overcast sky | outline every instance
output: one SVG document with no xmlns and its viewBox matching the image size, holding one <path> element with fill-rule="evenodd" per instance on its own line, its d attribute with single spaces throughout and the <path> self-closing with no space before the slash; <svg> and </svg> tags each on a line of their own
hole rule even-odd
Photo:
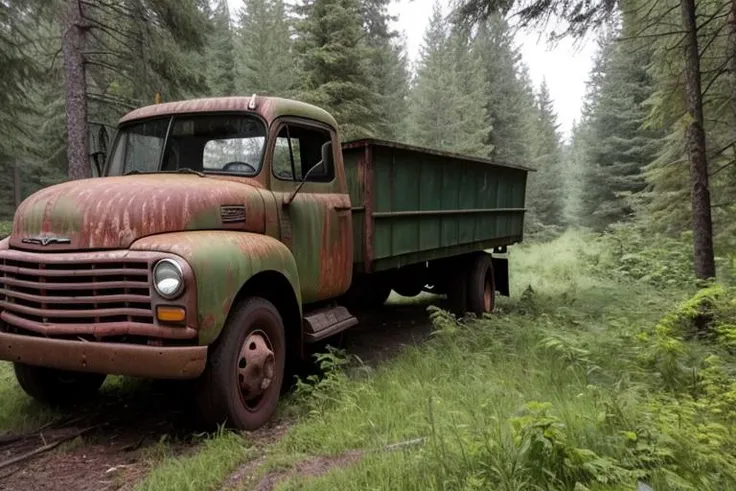
<svg viewBox="0 0 736 491">
<path fill-rule="evenodd" d="M 545 78 L 555 105 L 561 132 L 567 137 L 573 123 L 579 116 L 585 91 L 585 83 L 592 65 L 592 60 L 595 48 L 593 42 L 587 42 L 574 46 L 568 39 L 550 48 L 544 38 L 540 39 L 537 32 L 518 32 L 516 38 L 517 44 L 520 48 L 524 62 L 528 67 L 531 78 L 536 88 Z M 431 13 L 434 0 L 392 0 L 390 12 L 399 17 L 395 27 L 405 35 L 409 57 L 412 61 L 416 61 L 424 33 Z M 243 0 L 228 0 L 231 7 L 231 13 L 235 14 L 240 9 Z M 440 0 L 443 5 L 449 5 L 448 0 Z"/>
</svg>

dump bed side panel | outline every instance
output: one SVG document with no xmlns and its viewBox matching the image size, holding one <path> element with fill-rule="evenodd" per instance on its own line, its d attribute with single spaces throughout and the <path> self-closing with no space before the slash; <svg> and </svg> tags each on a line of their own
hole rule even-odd
<svg viewBox="0 0 736 491">
<path fill-rule="evenodd" d="M 491 164 L 485 161 L 390 144 L 369 142 L 362 145 L 349 144 L 343 149 L 350 192 L 354 207 L 355 261 L 359 270 L 377 271 L 517 242 L 522 240 L 527 170 Z"/>
</svg>

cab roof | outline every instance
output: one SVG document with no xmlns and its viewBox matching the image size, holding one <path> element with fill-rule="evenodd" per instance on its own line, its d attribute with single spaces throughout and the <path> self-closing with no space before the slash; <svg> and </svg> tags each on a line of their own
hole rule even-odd
<svg viewBox="0 0 736 491">
<path fill-rule="evenodd" d="M 338 125 L 332 115 L 323 109 L 307 103 L 290 99 L 260 96 L 247 97 L 238 96 L 202 98 L 155 104 L 136 109 L 126 114 L 119 120 L 119 124 L 127 123 L 132 121 L 181 114 L 220 112 L 256 113 L 263 117 L 269 124 L 278 117 L 287 116 L 302 117 L 324 123 L 337 129 Z M 253 107 L 250 103 L 253 99 L 255 103 Z"/>
</svg>

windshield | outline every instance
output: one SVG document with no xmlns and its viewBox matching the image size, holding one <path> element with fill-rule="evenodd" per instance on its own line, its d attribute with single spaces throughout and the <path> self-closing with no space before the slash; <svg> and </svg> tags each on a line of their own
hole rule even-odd
<svg viewBox="0 0 736 491">
<path fill-rule="evenodd" d="M 241 115 L 204 115 L 200 116 L 179 116 L 136 123 L 122 127 L 118 134 L 106 175 L 122 175 L 135 172 L 146 173 L 166 171 L 173 172 L 183 169 L 190 169 L 198 172 L 229 173 L 248 176 L 254 176 L 260 172 L 266 133 L 265 125 L 256 117 Z"/>
</svg>

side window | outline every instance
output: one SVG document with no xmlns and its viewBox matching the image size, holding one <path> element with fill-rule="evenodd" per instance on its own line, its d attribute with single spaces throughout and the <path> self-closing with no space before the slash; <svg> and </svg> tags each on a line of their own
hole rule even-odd
<svg viewBox="0 0 736 491">
<path fill-rule="evenodd" d="M 321 129 L 304 127 L 290 124 L 281 129 L 275 143 L 273 159 L 273 172 L 276 177 L 285 180 L 301 181 L 306 173 L 314 167 L 306 181 L 323 182 L 330 182 L 334 176 L 334 166 L 331 137 L 329 131 Z"/>
</svg>

